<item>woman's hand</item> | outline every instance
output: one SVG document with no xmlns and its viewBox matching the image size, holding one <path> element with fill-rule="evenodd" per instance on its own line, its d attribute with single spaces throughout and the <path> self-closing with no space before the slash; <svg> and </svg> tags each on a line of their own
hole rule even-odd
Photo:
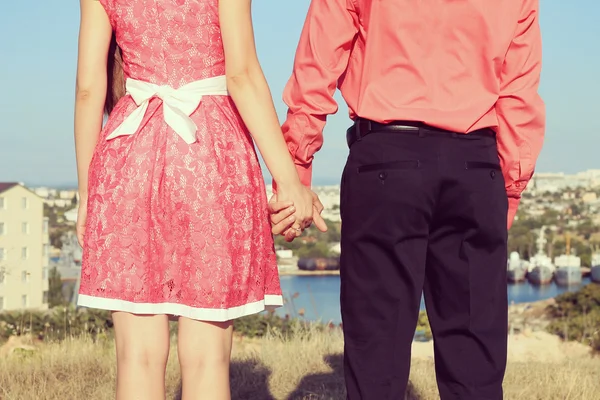
<svg viewBox="0 0 600 400">
<path fill-rule="evenodd" d="M 285 202 L 279 201 L 277 193 L 273 195 L 269 201 L 269 212 L 271 216 L 272 233 L 275 235 L 281 235 L 285 237 L 286 241 L 291 242 L 298 236 L 296 232 L 292 227 L 296 219 L 297 218 L 293 215 L 295 210 L 291 202 Z M 320 215 L 324 208 L 317 195 L 311 191 L 313 207 L 313 221 L 318 230 L 325 233 L 327 230 L 327 226 L 321 215 Z"/>
<path fill-rule="evenodd" d="M 268 211 L 270 215 L 270 220 L 272 228 L 272 235 L 279 235 L 290 230 L 296 219 L 294 215 L 295 209 L 291 201 L 284 202 L 278 201 L 277 195 L 275 192 L 269 200 L 268 205 Z"/>
<path fill-rule="evenodd" d="M 76 233 L 79 244 L 82 248 L 84 245 L 84 239 L 85 231 L 87 216 L 87 199 L 80 198 L 77 221 L 76 224 Z"/>
<path fill-rule="evenodd" d="M 298 181 L 299 182 L 290 185 L 278 184 L 277 198 L 278 202 L 291 202 L 296 210 L 293 214 L 294 220 L 290 228 L 295 232 L 295 237 L 300 236 L 303 230 L 310 226 L 313 220 L 313 199 L 312 192 Z"/>
</svg>

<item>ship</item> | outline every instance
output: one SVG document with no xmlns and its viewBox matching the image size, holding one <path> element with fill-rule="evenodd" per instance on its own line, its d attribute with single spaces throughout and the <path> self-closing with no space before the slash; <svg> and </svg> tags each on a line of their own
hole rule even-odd
<svg viewBox="0 0 600 400">
<path fill-rule="evenodd" d="M 507 264 L 507 278 L 508 282 L 515 283 L 521 282 L 525 280 L 529 264 L 526 260 L 521 260 L 519 253 L 515 251 L 516 252 L 511 252 Z"/>
<path fill-rule="evenodd" d="M 600 283 L 600 252 L 598 251 L 597 251 L 592 254 L 591 263 L 591 279 L 593 282 Z"/>
<path fill-rule="evenodd" d="M 570 252 L 570 238 L 567 234 L 566 243 L 566 253 L 554 258 L 554 263 L 557 268 L 555 274 L 555 280 L 557 285 L 562 286 L 568 286 L 579 285 L 582 281 L 581 259 Z"/>
<path fill-rule="evenodd" d="M 330 258 L 300 258 L 298 261 L 298 269 L 305 271 L 328 271 L 339 270 L 340 264 L 339 257 L 332 257 Z"/>
<path fill-rule="evenodd" d="M 536 242 L 537 246 L 537 253 L 528 261 L 530 262 L 527 276 L 527 280 L 533 285 L 545 285 L 551 283 L 555 272 L 555 267 L 550 257 L 545 253 L 544 248 L 546 243 L 545 234 L 546 227 L 542 226 Z"/>
</svg>

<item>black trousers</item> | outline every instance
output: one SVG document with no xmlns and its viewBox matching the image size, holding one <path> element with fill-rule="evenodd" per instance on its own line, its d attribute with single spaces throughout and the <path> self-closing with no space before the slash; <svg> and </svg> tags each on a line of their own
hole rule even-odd
<svg viewBox="0 0 600 400">
<path fill-rule="evenodd" d="M 411 346 L 423 292 L 434 337 L 435 367 L 441 400 L 497 400 L 503 398 L 502 385 L 506 364 L 507 342 L 507 198 L 494 137 L 436 133 L 426 128 L 420 128 L 419 134 L 374 132 L 352 145 L 342 179 L 341 196 L 342 233 L 341 278 L 341 306 L 345 343 L 344 369 L 349 400 L 373 400 L 404 399 L 410 368 Z"/>
</svg>

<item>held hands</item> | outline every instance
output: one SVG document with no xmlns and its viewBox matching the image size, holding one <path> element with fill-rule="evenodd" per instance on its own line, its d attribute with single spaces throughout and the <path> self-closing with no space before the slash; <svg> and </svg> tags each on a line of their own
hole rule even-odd
<svg viewBox="0 0 600 400">
<path fill-rule="evenodd" d="M 312 223 L 312 218 L 313 214 L 312 205 L 313 199 L 310 191 L 297 180 L 297 183 L 278 185 L 277 200 L 283 202 L 292 202 L 294 208 L 293 215 L 295 219 L 290 228 L 295 231 L 296 237 L 300 235 L 302 231 Z"/>
<path fill-rule="evenodd" d="M 320 215 L 324 208 L 317 195 L 306 187 L 302 186 L 305 192 L 309 194 L 310 198 L 310 212 L 307 207 L 303 209 L 303 213 L 310 213 L 309 218 L 297 213 L 297 202 L 288 200 L 284 196 L 286 194 L 279 190 L 278 193 L 273 195 L 269 201 L 269 211 L 271 215 L 272 233 L 276 235 L 281 235 L 285 236 L 286 241 L 291 242 L 297 237 L 301 235 L 302 230 L 308 228 L 313 221 L 318 229 L 323 232 L 327 232 L 327 227 L 323 219 Z M 302 201 L 308 200 L 303 194 Z"/>
</svg>

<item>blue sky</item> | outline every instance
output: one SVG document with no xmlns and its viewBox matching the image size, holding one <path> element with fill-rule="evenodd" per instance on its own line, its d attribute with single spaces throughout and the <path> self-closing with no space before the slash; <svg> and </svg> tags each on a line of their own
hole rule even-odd
<svg viewBox="0 0 600 400">
<path fill-rule="evenodd" d="M 0 80 L 3 94 L 0 98 L 0 181 L 22 181 L 31 185 L 47 184 L 60 185 L 76 183 L 76 175 L 72 129 L 74 85 L 79 17 L 78 1 L 34 1 L 7 1 L 2 7 L 2 23 L 0 27 Z M 538 171 L 549 172 L 559 171 L 572 172 L 600 167 L 600 55 L 598 50 L 600 2 L 593 0 L 564 1 L 542 0 L 541 20 L 544 48 L 544 62 L 541 91 L 547 105 L 548 125 L 545 146 L 538 164 Z M 259 55 L 273 94 L 279 115 L 282 121 L 286 110 L 281 98 L 283 88 L 290 74 L 296 45 L 310 0 L 254 0 L 254 19 Z M 346 108 L 339 95 L 340 111 L 330 119 L 325 132 L 325 146 L 317 155 L 315 163 L 315 183 L 337 183 L 347 154 L 344 132 L 349 123 Z"/>
</svg>

